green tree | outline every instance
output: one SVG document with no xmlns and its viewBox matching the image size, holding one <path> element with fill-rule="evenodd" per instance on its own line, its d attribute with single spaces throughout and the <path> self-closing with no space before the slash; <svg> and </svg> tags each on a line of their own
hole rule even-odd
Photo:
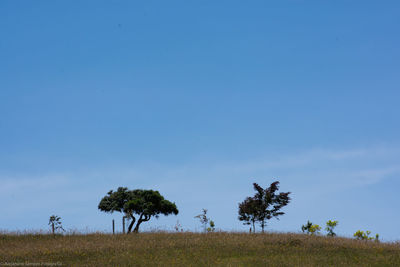
<svg viewBox="0 0 400 267">
<path fill-rule="evenodd" d="M 171 214 L 177 215 L 179 212 L 175 204 L 165 199 L 158 191 L 137 189 L 135 190 L 129 190 L 125 187 L 120 187 L 115 191 L 111 190 L 101 200 L 97 208 L 102 211 L 112 213 L 115 211 L 124 213 L 131 221 L 128 227 L 127 233 L 131 232 L 136 220 L 135 214 L 139 216 L 133 232 L 138 233 L 140 224 L 149 220 L 153 217 L 158 218 L 161 214 L 167 216 Z"/>
<path fill-rule="evenodd" d="M 256 192 L 253 198 L 249 197 L 245 199 L 242 203 L 239 203 L 239 220 L 243 221 L 247 224 L 253 223 L 253 231 L 254 229 L 254 222 L 259 222 L 263 232 L 266 225 L 267 221 L 275 217 L 275 218 L 279 219 L 278 217 L 286 213 L 279 211 L 289 203 L 291 199 L 289 196 L 290 192 L 282 192 L 278 194 L 277 192 L 279 188 L 279 182 L 275 181 L 268 187 L 264 189 L 256 183 L 253 184 L 254 189 Z"/>
</svg>

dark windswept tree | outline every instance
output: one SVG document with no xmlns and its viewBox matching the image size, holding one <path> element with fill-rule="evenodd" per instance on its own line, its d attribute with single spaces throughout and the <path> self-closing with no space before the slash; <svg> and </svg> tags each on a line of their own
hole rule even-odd
<svg viewBox="0 0 400 267">
<path fill-rule="evenodd" d="M 136 221 L 135 215 L 139 216 L 133 232 L 138 233 L 140 224 L 143 222 L 149 221 L 152 217 L 158 218 L 161 214 L 167 216 L 171 214 L 177 215 L 179 212 L 175 204 L 165 199 L 158 191 L 137 189 L 135 190 L 129 190 L 125 187 L 120 187 L 115 191 L 111 190 L 101 200 L 97 208 L 102 211 L 111 213 L 115 211 L 124 213 L 131 221 L 128 227 L 127 233 L 130 233 Z"/>
<path fill-rule="evenodd" d="M 278 194 L 277 192 L 279 188 L 279 182 L 275 181 L 269 187 L 264 189 L 256 183 L 252 183 L 256 192 L 255 197 L 249 197 L 245 199 L 242 203 L 239 203 L 239 220 L 245 221 L 245 224 L 253 223 L 253 231 L 254 229 L 254 223 L 255 221 L 259 222 L 263 232 L 266 225 L 267 221 L 274 217 L 278 219 L 278 217 L 284 214 L 284 212 L 279 211 L 290 202 L 289 192 L 282 192 Z"/>
<path fill-rule="evenodd" d="M 289 192 L 284 193 L 282 192 L 278 194 L 276 192 L 279 188 L 279 182 L 275 180 L 268 188 L 264 189 L 256 183 L 253 184 L 256 193 L 254 197 L 260 208 L 258 216 L 258 220 L 261 226 L 263 232 L 266 225 L 266 220 L 270 220 L 271 218 L 275 217 L 279 220 L 278 216 L 284 215 L 285 213 L 280 211 L 280 209 L 287 205 L 290 201 Z"/>
</svg>

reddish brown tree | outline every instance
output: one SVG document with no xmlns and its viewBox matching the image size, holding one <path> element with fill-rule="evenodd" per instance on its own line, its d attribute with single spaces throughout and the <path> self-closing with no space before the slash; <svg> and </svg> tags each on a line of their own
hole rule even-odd
<svg viewBox="0 0 400 267">
<path fill-rule="evenodd" d="M 264 189 L 256 183 L 252 183 L 256 192 L 255 197 L 249 197 L 245 199 L 242 203 L 239 203 L 239 220 L 244 221 L 244 224 L 253 224 L 253 232 L 255 229 L 254 222 L 259 222 L 263 232 L 268 220 L 275 218 L 280 219 L 277 217 L 286 214 L 280 210 L 289 203 L 291 199 L 289 196 L 290 192 L 285 192 L 277 193 L 279 186 L 279 182 L 275 181 L 268 187 Z"/>
</svg>

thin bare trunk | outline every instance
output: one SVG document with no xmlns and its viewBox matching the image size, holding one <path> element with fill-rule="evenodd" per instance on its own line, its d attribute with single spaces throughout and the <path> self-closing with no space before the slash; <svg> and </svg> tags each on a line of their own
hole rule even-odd
<svg viewBox="0 0 400 267">
<path fill-rule="evenodd" d="M 134 224 L 136 220 L 134 216 L 132 215 L 130 215 L 130 216 L 132 220 L 128 227 L 127 235 L 128 234 L 131 232 L 131 231 Z"/>
</svg>

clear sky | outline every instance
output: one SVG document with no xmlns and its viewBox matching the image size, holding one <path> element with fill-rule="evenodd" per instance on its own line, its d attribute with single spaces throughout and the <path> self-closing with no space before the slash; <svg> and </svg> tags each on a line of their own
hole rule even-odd
<svg viewBox="0 0 400 267">
<path fill-rule="evenodd" d="M 66 229 L 110 230 L 113 217 L 120 229 L 121 214 L 104 214 L 97 210 L 98 201 L 110 190 L 119 187 L 157 189 L 168 199 L 177 203 L 179 216 L 164 217 L 143 225 L 143 230 L 155 228 L 171 230 L 178 219 L 185 230 L 200 230 L 200 225 L 193 217 L 206 207 L 217 228 L 224 230 L 248 231 L 237 219 L 237 204 L 253 193 L 252 182 L 265 186 L 276 180 L 281 181 L 281 191 L 291 191 L 293 200 L 284 210 L 288 214 L 268 224 L 267 230 L 297 232 L 308 219 L 323 226 L 328 219 L 339 220 L 338 235 L 350 236 L 358 229 L 379 233 L 384 240 L 400 240 L 399 190 L 400 160 L 400 51 L 400 1 L 351 1 L 343 0 L 321 1 L 222 1 L 209 0 L 195 1 L 4 1 L 0 2 L 0 203 L 0 230 L 46 229 L 50 214 L 60 215 Z"/>
</svg>

